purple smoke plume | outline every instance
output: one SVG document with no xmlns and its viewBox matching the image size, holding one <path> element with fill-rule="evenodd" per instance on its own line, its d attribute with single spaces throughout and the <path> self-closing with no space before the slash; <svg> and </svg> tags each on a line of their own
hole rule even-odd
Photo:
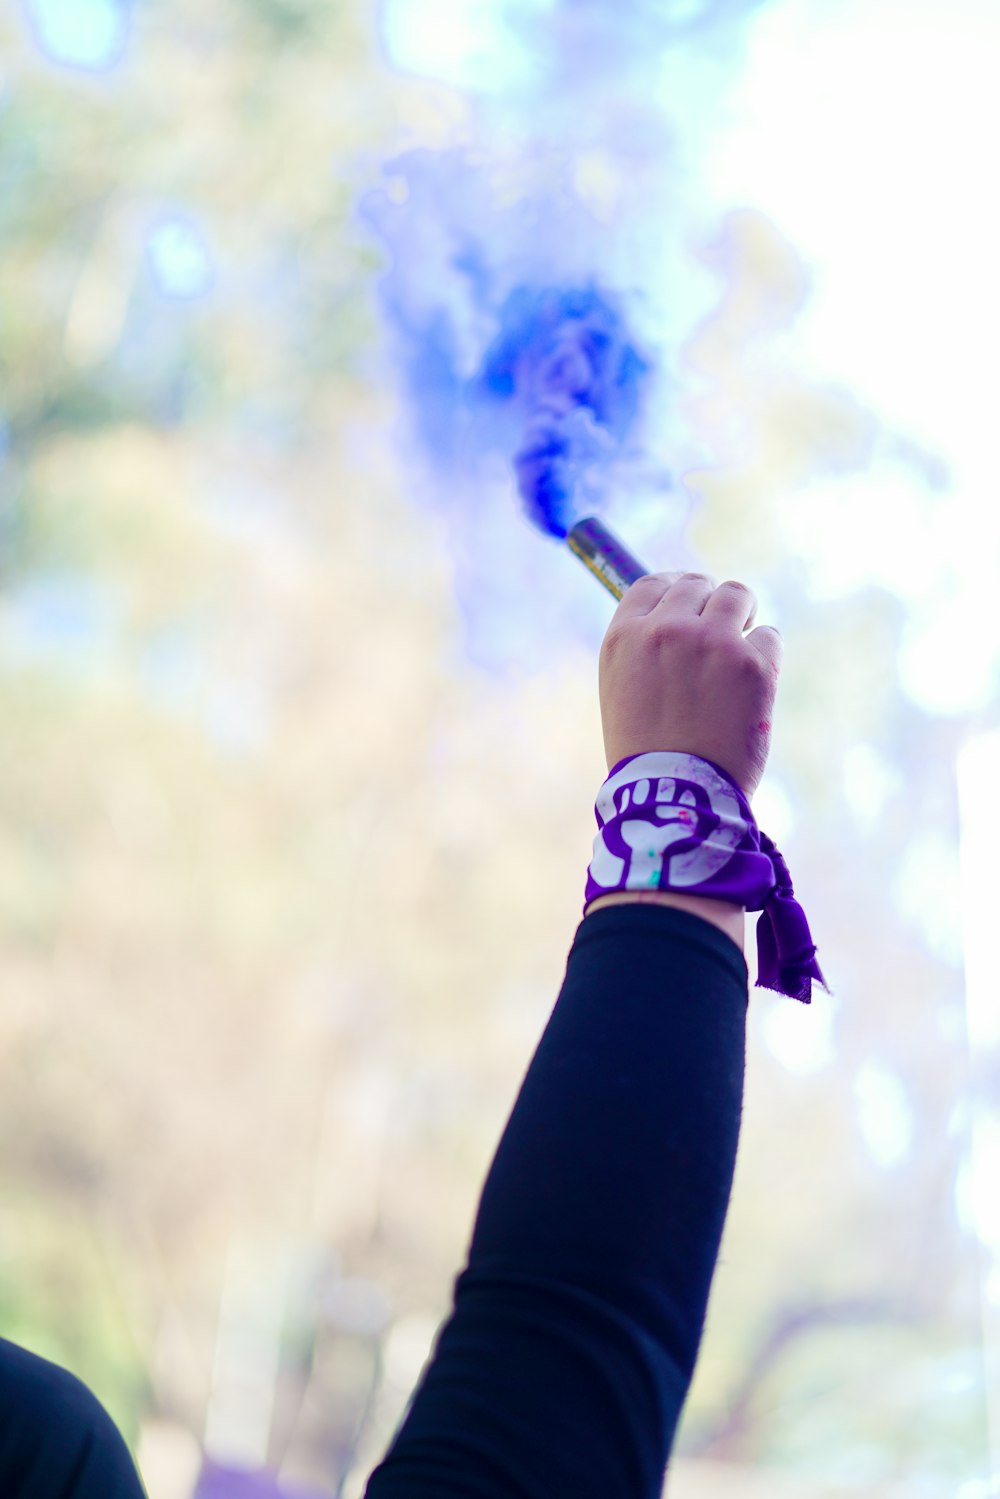
<svg viewBox="0 0 1000 1499">
<path fill-rule="evenodd" d="M 624 540 L 649 556 L 652 565 L 684 565 L 682 530 L 691 506 L 673 477 L 677 464 L 698 462 L 674 409 L 672 354 L 700 312 L 677 204 L 683 195 L 684 163 L 675 136 L 700 82 L 729 71 L 738 48 L 739 21 L 755 8 L 754 0 L 664 4 L 503 0 L 485 9 L 435 0 L 385 0 L 386 55 L 400 71 L 435 72 L 434 38 L 448 82 L 466 88 L 469 112 L 445 150 L 411 149 L 396 156 L 360 204 L 361 217 L 387 257 L 379 288 L 388 352 L 420 463 L 409 463 L 413 496 L 446 517 L 455 566 L 455 585 L 475 660 L 501 666 L 532 652 L 539 631 L 595 639 L 606 623 L 606 600 L 581 604 L 579 579 L 517 523 L 519 508 L 537 530 L 558 539 L 586 512 L 621 518 Z M 448 52 L 449 21 L 481 32 Z"/>
</svg>

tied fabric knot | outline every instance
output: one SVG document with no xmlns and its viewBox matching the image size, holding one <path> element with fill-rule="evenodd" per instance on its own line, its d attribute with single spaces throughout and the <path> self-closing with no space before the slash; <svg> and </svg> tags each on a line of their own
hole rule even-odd
<svg viewBox="0 0 1000 1499">
<path fill-rule="evenodd" d="M 810 1004 L 813 979 L 829 991 L 816 959 L 816 950 L 804 911 L 796 898 L 787 864 L 771 839 L 759 831 L 743 789 L 726 770 L 712 762 L 686 753 L 656 751 L 627 757 L 615 766 L 600 789 L 595 806 L 598 829 L 587 880 L 584 909 L 599 896 L 614 891 L 654 889 L 714 897 L 763 913 L 757 925 L 758 985 Z"/>
<path fill-rule="evenodd" d="M 816 949 L 804 911 L 797 900 L 786 863 L 773 841 L 760 831 L 760 847 L 771 861 L 775 874 L 775 887 L 765 902 L 757 926 L 758 975 L 756 986 L 771 989 L 806 1003 L 811 1003 L 811 983 L 814 979 L 829 993 L 829 988 L 818 964 Z"/>
</svg>

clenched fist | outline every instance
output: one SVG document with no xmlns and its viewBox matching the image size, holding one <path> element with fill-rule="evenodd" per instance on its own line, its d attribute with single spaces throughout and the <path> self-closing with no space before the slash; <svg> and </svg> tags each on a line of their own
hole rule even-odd
<svg viewBox="0 0 1000 1499">
<path fill-rule="evenodd" d="M 605 748 L 609 770 L 626 756 L 649 751 L 683 751 L 716 762 L 736 780 L 750 799 L 760 782 L 769 753 L 772 715 L 783 648 L 781 637 L 774 627 L 760 626 L 745 635 L 756 614 L 756 597 L 744 584 L 729 580 L 716 587 L 713 580 L 701 574 L 672 572 L 643 576 L 626 591 L 608 627 L 600 652 L 599 685 Z"/>
</svg>

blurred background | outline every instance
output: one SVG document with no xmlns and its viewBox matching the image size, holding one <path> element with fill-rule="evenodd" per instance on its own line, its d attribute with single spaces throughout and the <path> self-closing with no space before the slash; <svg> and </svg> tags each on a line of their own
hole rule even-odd
<svg viewBox="0 0 1000 1499">
<path fill-rule="evenodd" d="M 596 657 L 615 603 L 569 552 L 525 518 L 500 427 L 468 394 L 512 289 L 595 285 L 619 301 L 649 373 L 634 439 L 598 474 L 588 498 L 651 570 L 694 567 L 748 581 L 787 645 L 771 762 L 754 811 L 787 856 L 833 992 L 806 1006 L 752 989 L 745 1113 L 736 1181 L 700 1359 L 666 1486 L 670 1499 L 975 1498 L 1000 1492 L 1000 999 L 993 971 L 1000 745 L 1000 535 L 993 454 L 998 242 L 993 181 L 1000 18 L 990 0 L 761 0 L 214 0 L 14 0 L 0 18 L 0 1125 L 0 1334 L 72 1369 L 107 1403 L 137 1455 L 152 1499 L 279 1494 L 296 1499 L 357 1499 L 412 1390 L 462 1263 L 483 1174 L 559 987 L 581 908 L 603 762 Z"/>
</svg>

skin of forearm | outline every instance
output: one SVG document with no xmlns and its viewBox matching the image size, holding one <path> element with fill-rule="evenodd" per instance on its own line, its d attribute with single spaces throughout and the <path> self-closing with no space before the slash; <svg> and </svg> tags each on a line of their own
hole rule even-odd
<svg viewBox="0 0 1000 1499">
<path fill-rule="evenodd" d="M 628 903 L 654 904 L 665 905 L 688 911 L 712 923 L 730 937 L 743 955 L 745 936 L 745 912 L 742 906 L 708 897 L 690 896 L 670 892 L 648 891 L 621 891 L 598 897 L 587 906 L 585 916 L 589 915 L 603 907 Z"/>
</svg>

